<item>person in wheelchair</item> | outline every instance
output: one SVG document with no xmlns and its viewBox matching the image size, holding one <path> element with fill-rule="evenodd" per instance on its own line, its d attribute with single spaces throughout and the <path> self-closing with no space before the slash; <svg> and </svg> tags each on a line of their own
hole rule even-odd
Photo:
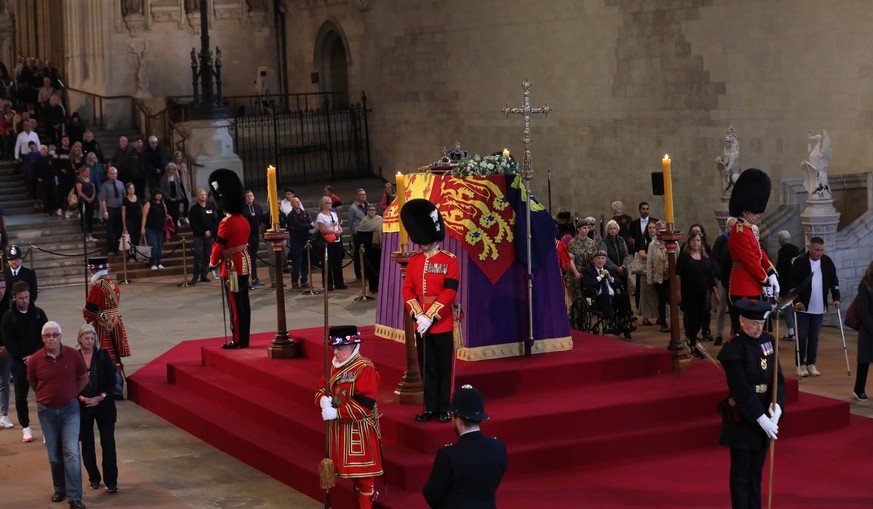
<svg viewBox="0 0 873 509">
<path fill-rule="evenodd" d="M 621 283 L 621 279 L 617 273 L 612 273 L 606 269 L 607 255 L 606 251 L 600 249 L 593 256 L 589 265 L 584 268 L 582 281 L 584 294 L 592 295 L 595 306 L 602 313 L 605 323 L 605 334 L 619 334 L 623 333 L 628 336 L 635 328 L 632 323 L 632 318 L 629 295 L 626 289 Z"/>
</svg>

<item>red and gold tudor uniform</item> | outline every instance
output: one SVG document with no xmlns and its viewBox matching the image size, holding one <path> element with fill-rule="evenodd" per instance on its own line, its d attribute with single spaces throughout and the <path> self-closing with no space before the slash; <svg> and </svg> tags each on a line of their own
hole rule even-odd
<svg viewBox="0 0 873 509">
<path fill-rule="evenodd" d="M 338 477 L 354 479 L 359 507 L 371 508 L 375 493 L 375 478 L 383 474 L 380 440 L 379 416 L 376 401 L 380 377 L 372 361 L 359 353 L 360 334 L 354 326 L 331 327 L 331 346 L 354 345 L 355 351 L 344 363 L 338 363 L 335 358 L 331 364 L 326 392 L 332 401 L 332 407 L 336 409 L 336 418 L 328 421 L 327 431 L 329 442 L 330 457 L 334 462 Z M 321 397 L 325 395 L 325 377 L 321 376 L 321 388 L 315 395 L 315 405 L 320 406 Z M 352 329 L 348 334 L 336 332 L 345 328 Z"/>
<path fill-rule="evenodd" d="M 124 367 L 120 358 L 130 356 L 130 349 L 124 325 L 119 311 L 120 289 L 116 282 L 108 276 L 109 261 L 104 257 L 88 259 L 88 267 L 93 273 L 92 284 L 88 292 L 86 302 L 83 308 L 83 316 L 86 322 L 92 324 L 96 329 L 101 348 L 105 350 L 113 361 L 122 377 L 124 376 Z"/>
<path fill-rule="evenodd" d="M 225 291 L 232 321 L 233 341 L 222 346 L 229 349 L 240 348 L 248 348 L 249 342 L 251 315 L 249 296 L 249 276 L 251 272 L 251 260 L 247 246 L 250 233 L 249 223 L 243 215 L 244 193 L 239 177 L 231 170 L 219 169 L 211 174 L 209 180 L 211 184 L 217 207 L 225 213 L 225 217 L 219 224 L 210 259 L 210 268 L 220 267 L 220 274 L 225 284 Z M 231 291 L 229 277 L 233 271 L 237 280 L 235 291 Z"/>
</svg>

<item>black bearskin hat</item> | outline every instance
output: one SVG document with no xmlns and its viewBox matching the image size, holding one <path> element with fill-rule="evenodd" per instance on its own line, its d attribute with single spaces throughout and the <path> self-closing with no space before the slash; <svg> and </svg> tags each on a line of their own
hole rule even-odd
<svg viewBox="0 0 873 509">
<path fill-rule="evenodd" d="M 745 210 L 759 215 L 765 211 L 771 192 L 771 181 L 768 175 L 761 170 L 754 168 L 748 168 L 742 172 L 734 185 L 729 202 L 729 214 L 734 217 L 740 218 Z"/>
<path fill-rule="evenodd" d="M 411 200 L 404 204 L 400 212 L 400 216 L 404 227 L 407 231 L 410 239 L 416 244 L 421 245 L 426 245 L 443 241 L 445 237 L 445 229 L 443 219 L 441 215 L 434 204 L 427 200 L 418 198 Z"/>
<path fill-rule="evenodd" d="M 216 207 L 223 212 L 233 214 L 243 214 L 245 203 L 245 192 L 242 183 L 237 175 L 234 171 L 222 168 L 212 172 L 209 177 L 209 183 Z"/>
</svg>

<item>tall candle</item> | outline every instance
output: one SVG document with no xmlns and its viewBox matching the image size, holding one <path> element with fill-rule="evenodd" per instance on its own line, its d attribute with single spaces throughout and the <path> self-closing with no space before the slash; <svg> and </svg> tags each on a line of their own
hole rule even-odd
<svg viewBox="0 0 873 509">
<path fill-rule="evenodd" d="M 270 164 L 267 169 L 267 191 L 271 217 L 272 231 L 278 231 L 279 227 L 279 210 L 276 168 Z"/>
<path fill-rule="evenodd" d="M 674 223 L 673 197 L 672 192 L 671 163 L 669 156 L 666 153 L 662 161 L 665 199 L 666 222 L 671 225 Z"/>
<path fill-rule="evenodd" d="M 408 235 L 403 225 L 402 221 L 400 221 L 400 211 L 405 203 L 405 177 L 399 171 L 396 176 L 397 210 L 399 225 L 399 245 L 401 251 L 407 251 Z"/>
<path fill-rule="evenodd" d="M 510 157 L 510 152 L 508 148 L 504 148 L 503 151 L 502 155 L 507 158 Z"/>
</svg>

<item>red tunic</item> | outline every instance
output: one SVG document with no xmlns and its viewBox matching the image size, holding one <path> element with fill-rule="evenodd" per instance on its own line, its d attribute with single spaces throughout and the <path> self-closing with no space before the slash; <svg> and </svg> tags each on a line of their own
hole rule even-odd
<svg viewBox="0 0 873 509">
<path fill-rule="evenodd" d="M 243 215 L 234 214 L 227 216 L 219 223 L 216 240 L 213 247 L 210 259 L 210 267 L 216 267 L 221 264 L 221 277 L 227 277 L 229 266 L 228 260 L 232 260 L 233 266 L 239 276 L 250 274 L 251 266 L 251 260 L 247 248 L 250 231 L 250 225 Z"/>
<path fill-rule="evenodd" d="M 775 268 L 762 248 L 752 229 L 752 224 L 744 219 L 739 219 L 734 225 L 728 237 L 728 246 L 733 265 L 730 280 L 729 295 L 738 296 L 760 296 L 762 292 L 762 286 L 768 283 L 768 275 L 775 272 Z"/>
<path fill-rule="evenodd" d="M 123 321 L 118 309 L 120 297 L 120 291 L 118 285 L 108 276 L 104 275 L 96 280 L 89 290 L 86 303 L 83 309 L 83 316 L 86 322 L 91 323 L 96 329 L 101 348 L 105 349 L 111 358 L 118 364 L 117 358 L 130 356 L 130 350 Z"/>
<path fill-rule="evenodd" d="M 417 253 L 410 258 L 405 279 L 402 288 L 403 297 L 407 311 L 415 318 L 423 312 L 433 323 L 428 332 L 435 334 L 453 331 L 452 304 L 455 298 L 459 283 L 459 272 L 458 263 L 455 255 L 449 252 L 438 249 L 431 254 L 421 252 Z"/>
<path fill-rule="evenodd" d="M 338 415 L 337 419 L 328 422 L 328 434 L 330 445 L 330 457 L 334 460 L 338 475 L 345 478 L 375 477 L 382 474 L 382 461 L 380 443 L 380 433 L 376 401 L 379 381 L 380 377 L 371 360 L 357 354 L 340 369 L 331 365 L 329 392 Z M 321 396 L 326 394 L 322 388 L 315 395 L 315 404 L 319 405 Z M 324 375 L 320 384 L 324 387 Z"/>
</svg>

